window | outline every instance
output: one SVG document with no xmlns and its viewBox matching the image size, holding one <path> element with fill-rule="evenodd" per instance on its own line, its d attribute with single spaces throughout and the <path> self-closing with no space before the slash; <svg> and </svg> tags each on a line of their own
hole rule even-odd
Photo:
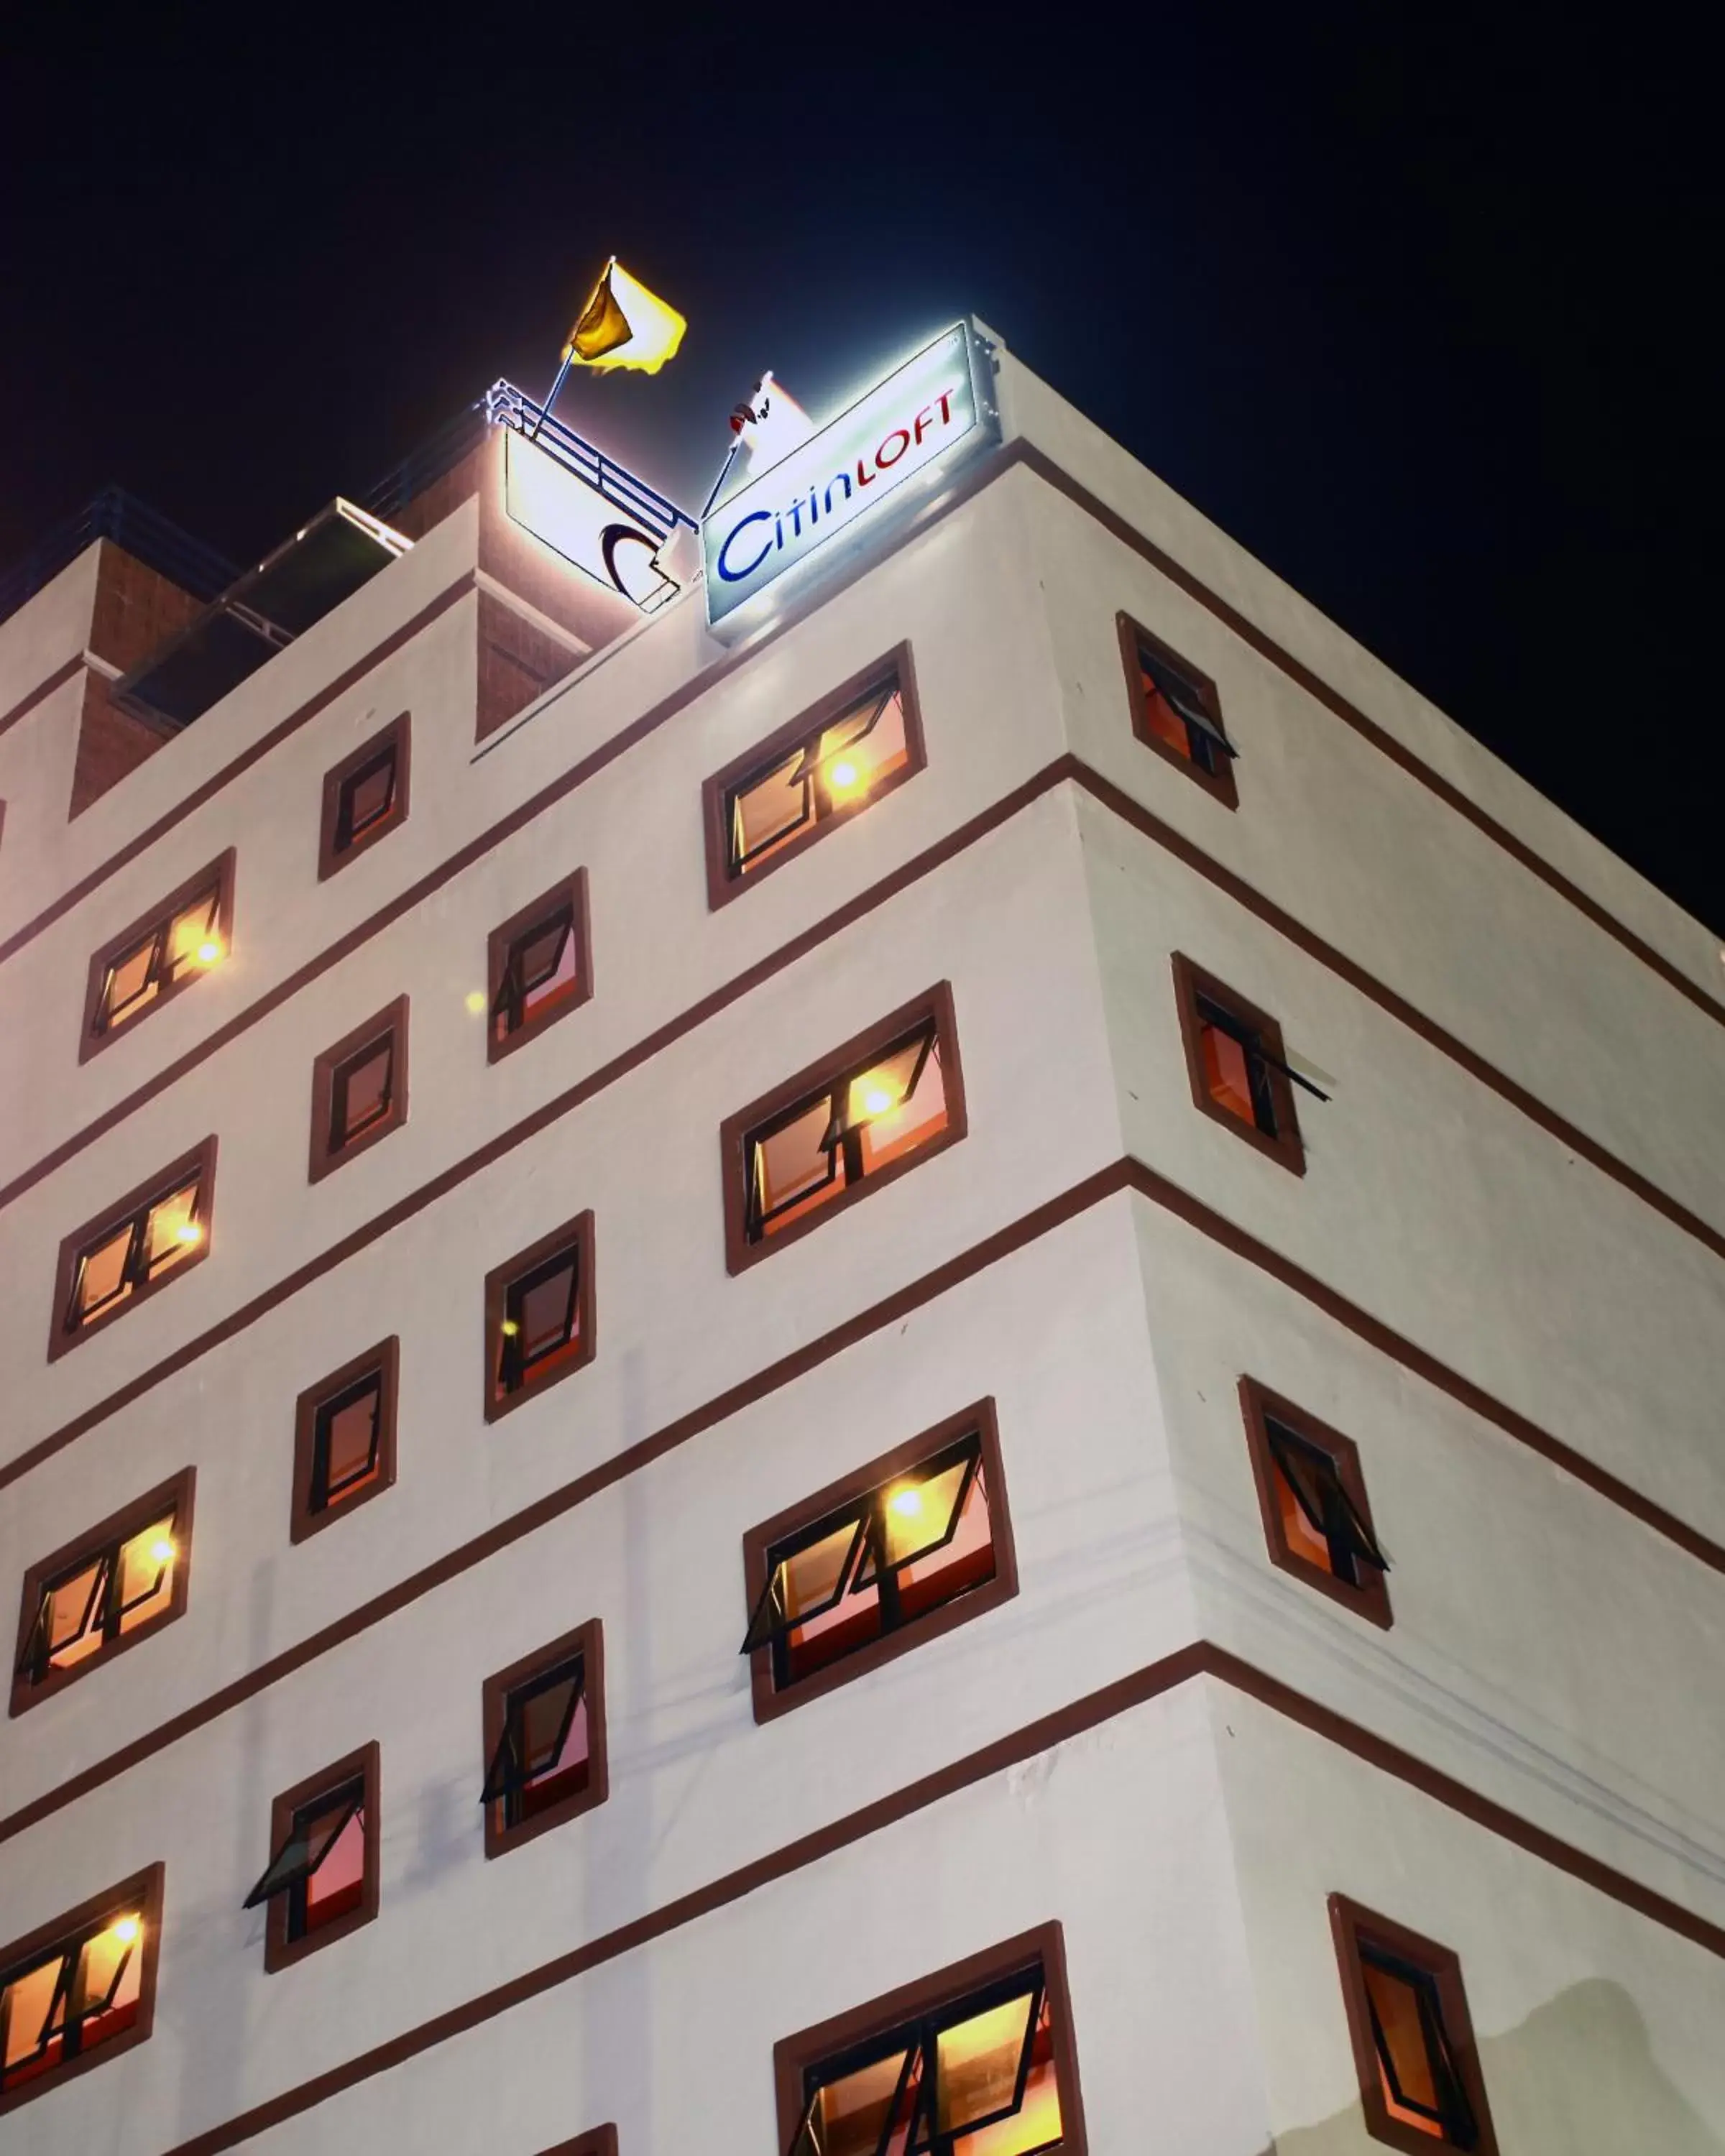
<svg viewBox="0 0 1725 2156">
<path fill-rule="evenodd" d="M 744 1568 L 752 1612 L 742 1651 L 750 1656 L 756 1719 L 765 1720 L 1015 1594 L 1017 1581 L 993 1403 L 985 1399 L 744 1537 Z"/>
<path fill-rule="evenodd" d="M 399 1342 L 393 1335 L 300 1394 L 296 1406 L 290 1541 L 297 1543 L 393 1486 L 396 1470 L 396 1410 Z"/>
<path fill-rule="evenodd" d="M 703 799 L 707 840 L 710 906 L 721 905 L 765 871 L 783 862 L 834 825 L 857 814 L 924 767 L 926 761 L 908 644 L 845 684 L 705 783 Z"/>
<path fill-rule="evenodd" d="M 943 983 L 726 1122 L 721 1132 L 726 1199 L 727 1264 L 733 1273 L 817 1224 L 818 1219 L 963 1136 L 966 1126 L 950 988 Z"/>
<path fill-rule="evenodd" d="M 212 1136 L 202 1146 L 63 1240 L 59 1254 L 49 1358 L 54 1360 L 205 1257 L 210 1240 L 217 1142 Z"/>
<path fill-rule="evenodd" d="M 319 861 L 319 880 L 325 880 L 406 819 L 409 806 L 410 716 L 405 712 L 332 768 L 323 778 Z"/>
<path fill-rule="evenodd" d="M 1376 1539 L 1357 1448 L 1349 1438 L 1245 1378 L 1240 1387 L 1248 1443 L 1271 1562 L 1387 1629 L 1392 1621 L 1386 1578 L 1389 1566 Z"/>
<path fill-rule="evenodd" d="M 488 1059 L 494 1062 L 588 998 L 592 991 L 585 872 L 583 869 L 516 913 L 490 935 L 488 947 Z"/>
<path fill-rule="evenodd" d="M 1497 2156 L 1497 2146 L 1491 2122 L 1458 1958 L 1453 1952 L 1334 1894 L 1329 1905 L 1367 2128 L 1373 2138 L 1411 2156 L 1443 2148 Z"/>
<path fill-rule="evenodd" d="M 603 1802 L 607 1794 L 602 1628 L 596 1619 L 486 1681 L 481 1697 L 485 1767 L 481 1790 L 487 1857 L 498 1855 Z"/>
<path fill-rule="evenodd" d="M 164 1869 L 158 1864 L 0 1951 L 0 2113 L 12 2109 L 75 2075 L 146 2040 L 153 2018 Z"/>
<path fill-rule="evenodd" d="M 316 1057 L 314 1063 L 309 1178 L 316 1183 L 405 1122 L 408 1104 L 408 998 L 402 996 Z"/>
<path fill-rule="evenodd" d="M 914 2148 L 932 2156 L 1084 2156 L 1086 2144 L 1060 1928 L 1053 1924 L 781 2043 L 774 2050 L 781 2142 L 790 2156 L 876 2156 L 879 2151 Z"/>
<path fill-rule="evenodd" d="M 29 1568 L 23 1583 L 10 1708 L 14 1716 L 185 1611 L 188 1590 L 194 1471 L 189 1467 Z"/>
<path fill-rule="evenodd" d="M 1173 961 L 1176 996 L 1194 1100 L 1201 1111 L 1224 1123 L 1297 1174 L 1304 1172 L 1303 1150 L 1291 1089 L 1296 1085 L 1322 1102 L 1330 1097 L 1288 1065 L 1280 1027 L 1273 1019 L 1178 954 Z"/>
<path fill-rule="evenodd" d="M 157 1009 L 222 962 L 231 947 L 235 854 L 230 850 L 96 952 L 90 959 L 79 1060 L 87 1060 L 146 1012 Z"/>
<path fill-rule="evenodd" d="M 493 1420 L 591 1359 L 594 1342 L 593 1214 L 587 1211 L 485 1276 L 485 1419 Z"/>
<path fill-rule="evenodd" d="M 1234 771 L 1235 752 L 1224 732 L 1215 684 L 1123 613 L 1117 618 L 1122 654 L 1131 694 L 1133 728 L 1139 739 L 1163 757 L 1178 766 L 1227 808 L 1237 807 L 1237 792 Z"/>
<path fill-rule="evenodd" d="M 554 2148 L 542 2152 L 542 2156 L 618 2156 L 619 2146 L 615 2125 L 608 2123 L 588 2133 L 557 2145 Z"/>
<path fill-rule="evenodd" d="M 244 1907 L 265 1907 L 265 1970 L 272 1974 L 372 1921 L 378 1909 L 378 1804 L 379 1748 L 373 1743 L 277 1798 L 272 1810 L 270 1863 L 245 1899 Z"/>
</svg>

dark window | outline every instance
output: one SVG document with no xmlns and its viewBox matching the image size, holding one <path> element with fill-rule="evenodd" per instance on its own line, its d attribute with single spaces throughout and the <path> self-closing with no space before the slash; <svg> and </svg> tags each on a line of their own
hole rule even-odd
<svg viewBox="0 0 1725 2156">
<path fill-rule="evenodd" d="M 315 1059 L 309 1176 L 314 1183 L 405 1122 L 408 1111 L 408 999 L 403 996 Z"/>
<path fill-rule="evenodd" d="M 51 1360 L 201 1259 L 208 1250 L 213 1191 L 216 1142 L 212 1137 L 198 1150 L 125 1199 L 108 1214 L 66 1238 L 61 1247 L 55 1298 L 56 1318 L 49 1348 Z"/>
<path fill-rule="evenodd" d="M 778 2046 L 775 2056 L 782 2131 L 790 2156 L 878 2156 L 878 2152 L 913 2149 L 930 2156 L 1040 2156 L 1057 2150 L 1080 2156 L 1086 2146 L 1057 1927 L 1022 1941 Z"/>
<path fill-rule="evenodd" d="M 246 1897 L 244 1907 L 266 1907 L 265 1968 L 271 1972 L 370 1921 L 378 1910 L 377 1815 L 378 1748 L 374 1743 L 278 1798 L 272 1810 L 270 1861 Z"/>
<path fill-rule="evenodd" d="M 485 1286 L 486 1418 L 491 1420 L 536 1391 L 590 1359 L 593 1346 L 592 1217 L 588 1212 L 487 1275 Z"/>
<path fill-rule="evenodd" d="M 1415 2156 L 1437 2147 L 1497 2156 L 1458 1959 L 1453 1952 L 1334 1895 L 1330 1907 L 1366 2122 L 1373 2138 Z"/>
<path fill-rule="evenodd" d="M 563 1014 L 586 1000 L 591 991 L 591 970 L 588 940 L 585 873 L 583 870 L 543 896 L 492 932 L 489 940 L 489 1059 L 494 1061 Z"/>
<path fill-rule="evenodd" d="M 394 1478 L 398 1340 L 393 1336 L 300 1395 L 296 1408 L 294 1493 L 290 1537 L 296 1543 L 393 1485 Z"/>
<path fill-rule="evenodd" d="M 765 1719 L 807 1694 L 870 1669 L 894 1652 L 991 1607 L 1016 1592 L 1016 1577 L 992 1402 L 983 1401 L 744 1537 L 744 1566 L 752 1608 L 742 1651 L 752 1657 L 757 1719 Z"/>
<path fill-rule="evenodd" d="M 404 713 L 325 774 L 320 843 L 319 875 L 324 880 L 405 819 L 408 805 L 410 727 L 408 714 Z"/>
<path fill-rule="evenodd" d="M 601 1627 L 596 1620 L 487 1681 L 481 1702 L 487 1763 L 481 1789 L 487 1855 L 495 1855 L 602 1802 L 606 1794 Z"/>
<path fill-rule="evenodd" d="M 709 845 L 710 902 L 716 906 L 743 883 L 798 850 L 829 826 L 862 809 L 923 766 L 925 760 L 906 646 L 891 657 L 845 685 L 707 782 L 704 792 Z"/>
<path fill-rule="evenodd" d="M 730 1269 L 736 1271 L 776 1240 L 814 1224 L 814 1217 L 963 1135 L 964 1122 L 950 993 L 943 985 L 726 1123 L 722 1132 L 728 1194 L 727 1229 Z"/>
<path fill-rule="evenodd" d="M 1132 696 L 1133 726 L 1138 737 L 1163 757 L 1179 766 L 1228 808 L 1238 805 L 1233 765 L 1235 753 L 1224 732 L 1215 684 L 1124 614 L 1118 617 L 1121 648 Z"/>
<path fill-rule="evenodd" d="M 1240 1393 L 1270 1555 L 1274 1563 L 1387 1628 L 1392 1620 L 1385 1576 L 1389 1567 L 1376 1538 L 1357 1447 L 1348 1437 L 1245 1378 Z"/>
<path fill-rule="evenodd" d="M 85 1060 L 138 1018 L 162 1004 L 224 959 L 230 946 L 234 855 L 230 850 L 97 952 L 90 962 L 80 1060 Z"/>
<path fill-rule="evenodd" d="M 0 2112 L 9 2111 L 44 2089 L 146 2039 L 152 2020 L 163 1869 L 158 1865 L 23 1939 L 0 1950 Z"/>
<path fill-rule="evenodd" d="M 1303 1173 L 1303 1152 L 1291 1090 L 1296 1086 L 1321 1101 L 1330 1097 L 1288 1064 L 1280 1026 L 1268 1015 L 1178 954 L 1173 961 L 1176 995 L 1194 1100 L 1204 1112 L 1228 1125 L 1295 1172 Z"/>
<path fill-rule="evenodd" d="M 10 1710 L 15 1715 L 144 1633 L 182 1614 L 186 1605 L 194 1476 L 190 1468 L 30 1568 L 25 1576 Z"/>
</svg>

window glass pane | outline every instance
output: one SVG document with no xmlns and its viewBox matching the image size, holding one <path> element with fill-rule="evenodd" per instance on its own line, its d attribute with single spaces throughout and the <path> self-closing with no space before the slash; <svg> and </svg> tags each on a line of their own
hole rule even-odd
<svg viewBox="0 0 1725 2156">
<path fill-rule="evenodd" d="M 58 1992 L 64 1957 L 57 1954 L 12 1980 L 0 1996 L 0 2025 L 4 2030 L 4 2076 L 8 2087 L 58 2062 L 63 2034 L 65 2000 Z"/>
<path fill-rule="evenodd" d="M 901 1568 L 897 1575 L 901 1620 L 908 1621 L 993 1578 L 995 1568 L 986 1489 L 980 1467 L 967 1493 L 956 1532 L 949 1543 Z"/>
<path fill-rule="evenodd" d="M 344 819 L 349 841 L 377 822 L 388 813 L 393 803 L 395 774 L 395 759 L 393 747 L 371 765 L 352 777 L 344 783 L 343 796 Z"/>
<path fill-rule="evenodd" d="M 1255 1123 L 1250 1067 L 1245 1046 L 1237 1040 L 1207 1022 L 1201 1024 L 1200 1034 L 1207 1085 L 1213 1098 L 1234 1115 L 1249 1123 Z"/>
<path fill-rule="evenodd" d="M 80 2017 L 80 2049 L 117 2032 L 131 2020 L 141 1987 L 142 1958 L 141 1948 L 141 1922 L 140 1912 L 131 1912 L 118 1917 L 85 1943 L 80 1957 L 75 1981 L 74 2010 Z"/>
<path fill-rule="evenodd" d="M 333 1502 L 351 1493 L 375 1474 L 381 1391 L 380 1381 L 375 1374 L 362 1382 L 361 1388 L 328 1403 L 319 1412 L 317 1435 L 321 1454 L 323 1502 Z"/>
<path fill-rule="evenodd" d="M 576 1696 L 584 1675 L 578 1661 L 518 1690 L 508 1701 L 512 1748 L 526 1779 L 511 1794 L 506 1807 L 507 1824 L 516 1825 L 541 1813 L 585 1788 L 588 1779 L 589 1723 L 586 1697 Z"/>
<path fill-rule="evenodd" d="M 863 1122 L 861 1135 L 864 1172 L 872 1173 L 939 1134 L 947 1127 L 947 1111 L 938 1043 L 932 1046 L 912 1090 L 906 1092 L 922 1046 L 921 1041 L 899 1050 L 851 1083 L 852 1112 Z"/>
<path fill-rule="evenodd" d="M 131 1239 L 131 1224 L 127 1222 L 88 1250 L 80 1260 L 74 1293 L 74 1311 L 76 1322 L 82 1323 L 131 1294 L 131 1284 L 125 1277 L 125 1265 Z"/>
<path fill-rule="evenodd" d="M 174 1515 L 170 1512 L 122 1544 L 120 1552 L 120 1632 L 125 1633 L 136 1629 L 162 1612 L 172 1600 L 174 1572 L 177 1554 L 174 1535 Z"/>
<path fill-rule="evenodd" d="M 965 1458 L 926 1476 L 919 1472 L 900 1479 L 886 1495 L 882 1513 L 886 1563 L 891 1567 L 899 1566 L 942 1543 L 951 1527 L 969 1463 Z"/>
<path fill-rule="evenodd" d="M 525 1012 L 528 1016 L 576 986 L 576 953 L 572 918 L 566 914 L 528 942 L 522 953 L 521 964 Z"/>
<path fill-rule="evenodd" d="M 157 940 L 153 932 L 131 951 L 113 962 L 108 968 L 101 1005 L 105 1024 L 110 1028 L 134 1015 L 157 996 L 159 983 L 151 977 L 151 962 Z"/>
<path fill-rule="evenodd" d="M 1058 2085 L 1053 2056 L 1051 2016 L 1045 2000 L 1033 2044 L 1031 2063 L 1021 2107 L 1014 2115 L 954 2140 L 954 2156 L 1034 2156 L 1034 2153 L 1055 2149 L 1061 2146 L 1062 2126 Z"/>
<path fill-rule="evenodd" d="M 194 1215 L 199 1185 L 195 1179 L 149 1208 L 145 1232 L 145 1266 L 147 1277 L 153 1277 L 185 1257 L 202 1240 L 202 1229 Z"/>
<path fill-rule="evenodd" d="M 331 1841 L 329 1835 L 351 1799 L 344 1796 L 313 1815 L 308 1824 L 311 1855 L 316 1866 L 305 1881 L 303 1929 L 311 1931 L 359 1907 L 363 1894 L 365 1851 L 363 1808 L 350 1812 Z M 320 1846 L 327 1850 L 318 1861 Z"/>
<path fill-rule="evenodd" d="M 844 1163 L 837 1149 L 824 1150 L 822 1144 L 831 1119 L 829 1096 L 824 1092 L 814 1104 L 756 1142 L 754 1150 L 758 1202 L 765 1232 L 772 1232 L 793 1216 L 788 1209 L 814 1194 L 832 1195 L 845 1187 Z"/>
<path fill-rule="evenodd" d="M 216 926 L 219 907 L 219 889 L 214 889 L 198 898 L 174 916 L 168 929 L 166 968 L 168 981 L 177 981 L 187 973 L 212 963 L 221 955 Z"/>
<path fill-rule="evenodd" d="M 1175 711 L 1141 655 L 1141 673 L 1143 698 L 1143 711 L 1147 727 L 1158 740 L 1188 760 L 1193 757 L 1193 746 L 1186 722 Z"/>
<path fill-rule="evenodd" d="M 524 1356 L 530 1361 L 564 1343 L 571 1337 L 574 1323 L 576 1265 L 572 1254 L 558 1260 L 555 1269 L 526 1286 L 520 1298 L 520 1321 Z"/>
<path fill-rule="evenodd" d="M 957 2133 L 1002 2115 L 1012 2108 L 1036 1996 L 1029 1991 L 938 2032 L 936 2041 L 937 2127 L 941 2133 Z"/>
<path fill-rule="evenodd" d="M 759 865 L 770 853 L 814 819 L 813 789 L 804 776 L 805 755 L 800 747 L 759 778 L 738 788 L 732 797 L 732 858 L 734 865 L 746 874 Z"/>
<path fill-rule="evenodd" d="M 908 2118 L 914 2096 L 909 2088 L 896 2106 L 908 2054 L 902 2050 L 822 2087 L 815 2099 L 811 2123 L 815 2130 L 812 2143 L 806 2135 L 803 2145 L 819 2152 L 819 2156 L 875 2156 L 885 2142 L 891 2156 L 897 2156 L 903 2145 L 896 2130 L 890 2142 L 886 2139 L 889 2119 L 901 2131 Z"/>
<path fill-rule="evenodd" d="M 100 1556 L 49 1591 L 47 1629 L 49 1665 L 55 1668 L 70 1668 L 102 1645 L 106 1561 Z"/>
<path fill-rule="evenodd" d="M 1373 2014 L 1385 2105 L 1392 2117 L 1440 2139 L 1445 2138 L 1436 2078 L 1420 2015 L 1418 1989 L 1407 1978 L 1362 1954 L 1362 1970 Z"/>
<path fill-rule="evenodd" d="M 332 1086 L 331 1143 L 337 1147 L 349 1142 L 388 1114 L 391 1105 L 393 1051 L 393 1036 L 387 1036 L 351 1059 L 336 1071 Z"/>
<path fill-rule="evenodd" d="M 781 1562 L 781 1603 L 788 1619 L 798 1620 L 805 1612 L 823 1610 L 835 1597 L 855 1537 L 856 1522 L 853 1515 L 826 1536 Z"/>
</svg>

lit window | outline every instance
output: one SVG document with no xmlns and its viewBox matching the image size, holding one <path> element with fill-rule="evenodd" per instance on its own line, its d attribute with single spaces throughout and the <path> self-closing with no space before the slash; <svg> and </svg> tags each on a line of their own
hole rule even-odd
<svg viewBox="0 0 1725 2156">
<path fill-rule="evenodd" d="M 489 1058 L 493 1060 L 585 999 L 590 992 L 586 945 L 585 875 L 582 872 L 523 910 L 491 934 L 489 942 Z"/>
<path fill-rule="evenodd" d="M 405 819 L 408 807 L 409 718 L 406 712 L 325 775 L 320 846 L 320 877 L 324 879 Z"/>
<path fill-rule="evenodd" d="M 50 2085 L 146 2037 L 151 2019 L 161 1897 L 161 1866 L 156 1867 L 34 1936 L 0 1951 L 0 2110 L 8 2110 Z"/>
<path fill-rule="evenodd" d="M 316 1181 L 405 1122 L 408 1108 L 408 998 L 402 997 L 315 1059 L 310 1179 Z"/>
<path fill-rule="evenodd" d="M 1374 1532 L 1358 1450 L 1350 1439 L 1245 1378 L 1240 1385 L 1246 1430 L 1269 1549 L 1273 1563 L 1386 1627 L 1392 1622 L 1385 1576 L 1389 1567 Z"/>
<path fill-rule="evenodd" d="M 134 1637 L 182 1613 L 185 1605 L 193 1477 L 189 1470 L 29 1570 L 26 1576 L 11 1710 L 15 1713 Z"/>
<path fill-rule="evenodd" d="M 1178 955 L 1173 962 L 1177 999 L 1194 1101 L 1206 1114 L 1232 1127 L 1296 1172 L 1303 1173 L 1303 1152 L 1291 1089 L 1296 1086 L 1322 1102 L 1330 1097 L 1288 1063 L 1277 1022 Z"/>
<path fill-rule="evenodd" d="M 80 1060 L 138 1018 L 218 964 L 228 954 L 234 855 L 230 852 L 99 952 L 92 961 Z"/>
<path fill-rule="evenodd" d="M 732 1250 L 732 1270 L 746 1260 L 746 1247 L 766 1245 L 911 1159 L 963 1134 L 949 996 L 942 989 L 841 1054 L 725 1125 L 726 1173 L 739 1173 L 742 1247 Z"/>
<path fill-rule="evenodd" d="M 486 1682 L 482 1705 L 488 1758 L 480 1798 L 485 1808 L 486 1847 L 490 1855 L 590 1808 L 606 1794 L 603 1735 L 602 1651 L 599 1625 L 593 1622 Z"/>
<path fill-rule="evenodd" d="M 750 1614 L 742 1651 L 749 1657 L 754 1717 L 763 1722 L 991 1610 L 1018 1592 L 1016 1564 L 993 1403 L 985 1398 L 744 1534 L 742 1555 Z"/>
<path fill-rule="evenodd" d="M 395 1408 L 398 1346 L 393 1337 L 300 1395 L 296 1408 L 294 1502 L 290 1534 L 295 1543 L 393 1483 L 395 1471 Z"/>
<path fill-rule="evenodd" d="M 1215 684 L 1122 614 L 1118 619 L 1122 654 L 1132 696 L 1133 726 L 1139 738 L 1168 760 L 1175 762 L 1227 807 L 1238 805 L 1233 766 L 1235 752 L 1224 730 Z"/>
<path fill-rule="evenodd" d="M 831 2032 L 842 2037 L 846 2024 L 863 2025 L 857 2035 L 822 2051 L 823 2030 L 784 2045 L 799 2107 L 791 2128 L 788 2156 L 878 2156 L 878 2152 L 926 2151 L 928 2156 L 1040 2156 L 1083 2148 L 1063 1984 L 1056 1993 L 1044 1958 L 1033 1954 L 997 1976 L 966 1984 L 958 1994 L 870 2029 L 870 2015 L 847 2016 Z"/>
<path fill-rule="evenodd" d="M 1330 1902 L 1368 2128 L 1375 2138 L 1402 2149 L 1425 2146 L 1497 2155 L 1458 1959 L 1452 1952 L 1337 1896 Z"/>
<path fill-rule="evenodd" d="M 728 873 L 735 879 L 752 874 L 793 840 L 844 811 L 862 806 L 909 762 L 901 690 L 895 676 L 870 690 L 797 743 L 725 789 Z"/>
<path fill-rule="evenodd" d="M 203 1256 L 208 1245 L 215 1149 L 213 1138 L 192 1156 L 121 1204 L 110 1215 L 68 1238 L 61 1250 L 58 1321 L 50 1346 L 50 1359 Z"/>
<path fill-rule="evenodd" d="M 495 1416 L 587 1361 L 592 1353 L 591 1278 L 591 1214 L 586 1214 L 488 1275 L 486 1283 L 486 1418 Z"/>
<path fill-rule="evenodd" d="M 265 1969 L 274 1969 L 346 1933 L 377 1914 L 377 1747 L 372 1745 L 277 1799 L 272 1814 L 272 1859 L 244 1902 L 245 1908 L 267 1907 Z"/>
</svg>

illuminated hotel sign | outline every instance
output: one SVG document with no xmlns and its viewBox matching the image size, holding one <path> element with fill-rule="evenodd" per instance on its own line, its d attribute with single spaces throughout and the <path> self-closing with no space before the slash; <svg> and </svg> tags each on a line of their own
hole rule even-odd
<svg viewBox="0 0 1725 2156">
<path fill-rule="evenodd" d="M 926 489 L 906 487 L 913 478 L 931 481 L 998 438 L 998 423 L 988 388 L 988 362 L 968 323 L 960 323 L 924 349 L 780 462 L 741 487 L 707 515 L 701 529 L 708 622 L 721 637 L 742 634 L 784 593 L 783 580 L 818 556 L 830 560 L 836 539 L 878 531 L 927 499 Z"/>
</svg>

